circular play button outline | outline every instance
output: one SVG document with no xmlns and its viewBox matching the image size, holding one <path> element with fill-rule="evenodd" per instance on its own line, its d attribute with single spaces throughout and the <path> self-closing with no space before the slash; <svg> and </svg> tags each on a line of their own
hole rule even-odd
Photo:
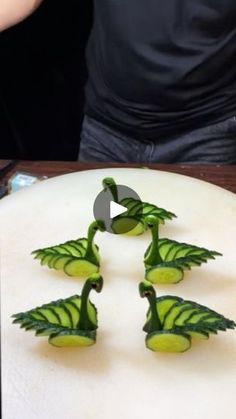
<svg viewBox="0 0 236 419">
<path fill-rule="evenodd" d="M 138 194 L 132 189 L 124 185 L 115 185 L 116 190 L 116 194 L 112 194 L 112 188 L 104 188 L 97 196 L 94 202 L 93 208 L 94 218 L 97 220 L 102 220 L 105 225 L 106 231 L 113 234 L 126 234 L 133 230 L 139 223 L 142 216 L 142 202 Z M 114 200 L 114 195 L 117 195 L 116 200 Z"/>
</svg>

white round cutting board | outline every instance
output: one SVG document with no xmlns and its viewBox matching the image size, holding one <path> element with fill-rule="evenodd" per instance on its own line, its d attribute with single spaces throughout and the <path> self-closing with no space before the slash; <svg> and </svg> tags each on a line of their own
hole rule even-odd
<svg viewBox="0 0 236 419">
<path fill-rule="evenodd" d="M 104 169 L 81 172 L 52 178 L 15 193 L 0 202 L 2 320 L 2 377 L 3 419 L 142 419 L 146 417 L 164 419 L 235 419 L 236 369 L 236 332 L 231 330 L 211 337 L 208 341 L 193 341 L 191 349 L 183 354 L 154 353 L 145 348 L 145 334 L 142 330 L 148 306 L 146 300 L 141 299 L 138 292 L 138 284 L 144 278 L 143 255 L 150 241 L 150 234 L 132 238 L 104 233 L 98 233 L 95 241 L 99 245 L 102 259 L 101 271 L 104 277 L 104 287 L 101 294 L 91 293 L 91 300 L 97 305 L 99 325 L 97 343 L 89 348 L 56 348 L 49 345 L 46 338 L 40 338 L 12 324 L 11 314 L 27 310 L 48 302 L 80 293 L 84 280 L 68 277 L 61 273 L 41 266 L 30 254 L 32 250 L 60 243 L 86 235 L 88 225 L 93 219 L 92 211 L 94 199 L 101 190 L 102 178 L 112 176 L 118 184 L 124 184 L 134 189 L 142 199 L 174 212 L 178 217 L 161 228 L 161 236 L 171 238 L 222 252 L 224 256 L 185 273 L 185 278 L 180 284 L 156 287 L 158 295 L 176 295 L 206 305 L 231 319 L 236 319 L 236 196 L 226 190 L 192 178 L 164 172 L 140 169 Z"/>
</svg>

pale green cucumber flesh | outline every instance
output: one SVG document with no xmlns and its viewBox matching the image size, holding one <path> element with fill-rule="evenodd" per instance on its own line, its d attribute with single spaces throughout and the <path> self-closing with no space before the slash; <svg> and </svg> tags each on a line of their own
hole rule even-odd
<svg viewBox="0 0 236 419">
<path fill-rule="evenodd" d="M 193 325 L 198 323 L 199 322 L 203 320 L 205 321 L 205 318 L 210 318 L 214 318 L 214 321 L 219 319 L 218 317 L 214 317 L 214 315 L 213 315 L 207 311 L 203 311 L 199 313 L 192 313 L 192 314 L 187 320 L 186 318 L 185 324 L 193 324 Z M 206 322 L 209 322 L 209 320 L 207 319 L 208 321 Z"/>
<path fill-rule="evenodd" d="M 159 266 L 155 266 L 157 267 L 150 268 L 146 270 L 146 276 L 145 276 L 147 280 L 154 284 L 172 284 L 180 282 L 183 278 L 183 270 L 179 268 L 171 267 Z"/>
<path fill-rule="evenodd" d="M 35 336 L 38 337 L 45 337 L 50 335 L 50 332 L 45 332 L 47 331 L 43 332 L 36 332 Z"/>
<path fill-rule="evenodd" d="M 113 220 L 111 227 L 113 232 L 116 234 L 126 234 L 130 232 L 136 228 L 138 222 L 139 225 L 139 221 L 134 217 L 124 216 L 120 216 Z"/>
<path fill-rule="evenodd" d="M 73 327 L 76 327 L 77 323 L 78 324 L 80 316 L 80 310 L 77 305 L 73 304 L 73 300 L 72 302 L 64 302 L 64 306 L 70 311 L 70 314 L 72 319 Z"/>
<path fill-rule="evenodd" d="M 175 322 L 175 326 L 183 326 L 185 323 L 193 313 L 197 313 L 198 311 L 199 310 L 195 307 L 190 307 L 192 308 L 187 308 L 186 310 L 182 311 L 180 315 L 178 317 Z"/>
<path fill-rule="evenodd" d="M 184 352 L 191 348 L 191 338 L 186 334 L 168 331 L 157 331 L 159 332 L 154 332 L 147 335 L 146 340 L 146 344 L 147 348 L 155 352 Z"/>
<path fill-rule="evenodd" d="M 95 306 L 89 301 L 88 300 L 87 309 L 88 315 L 91 322 L 96 326 L 97 326 L 97 312 Z"/>
<path fill-rule="evenodd" d="M 174 297 L 169 297 L 162 300 L 161 298 L 158 299 L 156 304 L 157 308 L 158 315 L 161 322 L 163 324 L 166 314 L 170 311 L 171 307 L 178 303 L 178 299 L 177 298 L 173 296 Z"/>
<path fill-rule="evenodd" d="M 168 330 L 173 329 L 176 324 L 175 322 L 180 313 L 184 308 L 184 305 L 180 303 L 176 303 L 167 313 L 164 319 L 163 325 L 163 329 Z M 190 306 L 186 303 L 185 307 L 189 307 Z"/>
<path fill-rule="evenodd" d="M 50 260 L 48 260 L 47 264 L 50 269 L 54 268 L 54 264 L 58 257 L 58 255 L 53 255 Z"/>
<path fill-rule="evenodd" d="M 81 256 L 81 252 L 68 242 L 63 245 L 63 248 L 67 250 L 68 254 L 69 254 L 75 257 L 79 257 Z"/>
<path fill-rule="evenodd" d="M 58 256 L 58 258 L 54 260 L 53 267 L 54 269 L 59 270 L 63 270 L 65 265 L 70 261 L 73 261 L 73 258 L 72 257 L 68 255 L 69 256 Z"/>
<path fill-rule="evenodd" d="M 207 332 L 203 332 L 202 330 L 202 332 L 192 331 L 186 331 L 187 334 L 191 336 L 191 338 L 194 338 L 207 340 L 209 338 L 209 334 Z"/>
<path fill-rule="evenodd" d="M 46 253 L 41 259 L 41 264 L 42 266 L 47 265 L 54 256 L 54 254 L 50 253 Z"/>
<path fill-rule="evenodd" d="M 92 332 L 76 331 L 76 332 L 69 334 L 65 333 L 53 334 L 50 336 L 48 340 L 51 345 L 58 347 L 85 347 L 92 346 L 96 341 L 96 333 Z"/>
<path fill-rule="evenodd" d="M 160 296 L 156 304 L 158 314 L 161 324 L 164 322 L 164 319 L 167 313 L 168 313 L 172 306 L 179 302 L 179 301 L 176 297 L 172 296 L 168 296 L 170 297 L 162 299 L 161 298 Z M 151 316 L 151 312 L 150 307 L 147 313 L 147 320 L 150 320 Z"/>
<path fill-rule="evenodd" d="M 139 222 L 133 229 L 126 233 L 124 234 L 127 236 L 138 236 L 142 234 L 143 234 L 146 229 L 143 223 L 141 222 Z"/>
<path fill-rule="evenodd" d="M 98 266 L 92 263 L 85 259 L 78 259 L 70 261 L 64 265 L 64 271 L 67 275 L 72 276 L 83 276 L 87 277 L 93 274 L 98 272 L 99 268 Z"/>
</svg>

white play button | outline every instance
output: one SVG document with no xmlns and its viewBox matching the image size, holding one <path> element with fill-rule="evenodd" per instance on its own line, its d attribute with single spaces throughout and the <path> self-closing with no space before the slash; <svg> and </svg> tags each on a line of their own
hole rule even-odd
<svg viewBox="0 0 236 419">
<path fill-rule="evenodd" d="M 105 187 L 97 196 L 94 202 L 93 210 L 95 219 L 104 221 L 106 227 L 106 231 L 113 234 L 125 234 L 134 229 L 139 222 L 140 216 L 142 216 L 142 212 L 140 209 L 141 202 L 140 198 L 135 191 L 128 187 L 124 185 L 118 185 L 116 185 L 116 190 L 113 194 L 111 188 Z M 131 214 L 128 215 L 130 208 L 126 202 L 130 203 L 132 209 Z"/>
<path fill-rule="evenodd" d="M 113 201 L 111 201 L 110 204 L 110 218 L 113 218 L 118 216 L 126 212 L 127 212 L 127 208 Z"/>
</svg>

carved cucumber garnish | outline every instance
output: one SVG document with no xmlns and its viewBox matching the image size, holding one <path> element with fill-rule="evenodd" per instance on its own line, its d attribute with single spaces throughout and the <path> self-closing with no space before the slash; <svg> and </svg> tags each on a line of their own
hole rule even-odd
<svg viewBox="0 0 236 419">
<path fill-rule="evenodd" d="M 14 319 L 13 323 L 18 323 L 26 330 L 34 330 L 37 336 L 48 336 L 49 343 L 56 347 L 73 346 L 92 346 L 96 341 L 96 330 L 98 326 L 97 319 L 97 310 L 89 298 L 90 291 L 93 289 L 97 292 L 101 292 L 103 285 L 103 278 L 98 274 L 94 274 L 85 282 L 81 296 L 75 295 L 65 299 L 61 299 L 41 306 L 23 313 L 13 314 Z"/>
<path fill-rule="evenodd" d="M 116 217 L 115 218 L 112 223 L 112 229 L 114 233 L 118 233 L 121 231 L 128 231 L 125 227 L 126 225 L 131 226 L 131 230 L 124 234 L 131 236 L 136 236 L 141 234 L 146 231 L 147 227 L 145 217 L 149 215 L 153 215 L 160 223 L 164 224 L 166 220 L 171 220 L 177 216 L 173 213 L 162 208 L 160 208 L 155 205 L 145 202 L 129 197 L 123 199 L 119 199 L 118 192 L 117 184 L 113 178 L 104 178 L 103 181 L 103 186 L 105 190 L 109 189 L 114 201 L 127 208 L 127 212 L 125 212 L 121 215 Z M 132 225 L 135 227 L 132 230 Z"/>
<path fill-rule="evenodd" d="M 221 255 L 220 253 L 203 248 L 197 247 L 197 246 L 179 242 L 165 238 L 159 239 L 159 222 L 154 216 L 148 216 L 146 219 L 147 224 L 152 234 L 152 241 L 145 253 L 144 258 L 144 262 L 146 270 L 145 278 L 151 282 L 156 284 L 177 283 L 183 279 L 184 274 L 184 270 L 189 269 L 194 266 L 199 266 L 209 260 L 207 259 L 215 259 L 215 256 Z"/>
<path fill-rule="evenodd" d="M 222 315 L 204 306 L 192 301 L 187 301 L 179 297 L 173 296 L 164 296 L 156 298 L 156 293 L 149 281 L 142 281 L 139 286 L 140 295 L 147 298 L 149 303 L 149 309 L 147 313 L 147 320 L 143 330 L 147 333 L 146 340 L 146 344 L 147 348 L 153 351 L 168 352 L 184 352 L 191 347 L 192 338 L 197 338 L 208 339 L 210 333 L 216 334 L 219 330 L 224 331 L 227 329 L 235 329 L 236 323 L 226 318 Z"/>
<path fill-rule="evenodd" d="M 46 265 L 50 268 L 58 270 L 63 270 L 68 276 L 83 276 L 87 277 L 93 273 L 98 272 L 100 264 L 100 257 L 98 252 L 99 250 L 98 246 L 94 244 L 94 236 L 98 230 L 102 232 L 106 230 L 103 221 L 96 221 L 91 223 L 88 229 L 88 234 L 87 238 L 82 238 L 75 240 L 71 240 L 59 245 L 33 251 L 32 254 L 35 255 L 35 259 L 39 259 L 41 261 L 41 265 Z"/>
</svg>

